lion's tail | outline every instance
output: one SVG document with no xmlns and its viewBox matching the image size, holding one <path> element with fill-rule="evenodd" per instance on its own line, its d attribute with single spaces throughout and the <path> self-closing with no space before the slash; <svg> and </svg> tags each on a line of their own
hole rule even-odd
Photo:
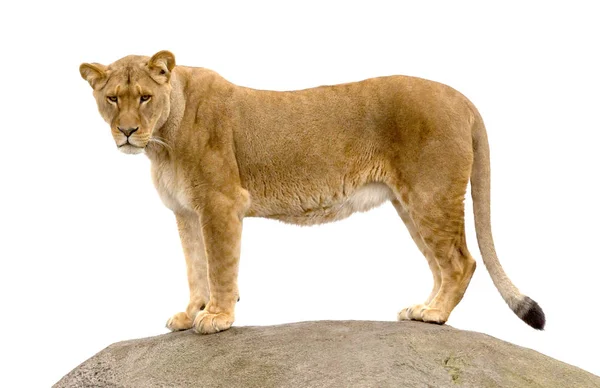
<svg viewBox="0 0 600 388">
<path fill-rule="evenodd" d="M 496 253 L 492 236 L 490 216 L 490 159 L 487 135 L 483 121 L 475 109 L 475 122 L 473 126 L 473 140 L 474 160 L 471 175 L 471 187 L 473 203 L 476 234 L 483 261 L 496 287 L 503 298 L 516 315 L 529 325 L 538 330 L 543 330 L 545 323 L 545 316 L 543 310 L 535 301 L 521 293 L 510 280 L 501 266 Z"/>
</svg>

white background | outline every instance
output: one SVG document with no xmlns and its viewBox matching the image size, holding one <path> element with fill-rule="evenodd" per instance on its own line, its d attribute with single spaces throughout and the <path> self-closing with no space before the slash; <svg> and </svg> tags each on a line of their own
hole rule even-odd
<svg viewBox="0 0 600 388">
<path fill-rule="evenodd" d="M 212 68 L 234 83 L 257 88 L 282 90 L 359 80 L 378 75 L 409 74 L 448 83 L 464 93 L 478 106 L 487 124 L 492 153 L 493 227 L 500 259 L 513 282 L 542 306 L 547 316 L 547 331 L 537 332 L 520 321 L 503 302 L 483 267 L 475 240 L 470 197 L 466 202 L 469 245 L 479 266 L 464 299 L 451 316 L 450 326 L 477 331 L 525 346 L 600 375 L 599 295 L 598 202 L 600 75 L 598 14 L 594 3 L 572 2 L 565 8 L 546 2 L 496 2 L 496 6 L 471 3 L 364 2 L 360 7 L 347 2 L 328 5 L 307 2 L 253 5 L 162 2 L 22 2 L 2 6 L 1 18 L 0 259 L 0 326 L 1 386 L 49 386 L 81 362 L 115 341 L 164 333 L 165 320 L 187 305 L 187 287 L 184 262 L 172 214 L 159 201 L 149 177 L 149 162 L 143 155 L 131 156 L 117 152 L 107 126 L 97 112 L 91 89 L 77 72 L 80 62 L 109 63 L 128 54 L 150 55 L 165 48 L 175 53 L 178 64 Z M 305 320 L 394 320 L 398 309 L 425 299 L 432 281 L 426 264 L 389 203 L 374 211 L 332 224 L 304 229 L 258 218 L 245 220 L 240 279 L 241 298 L 235 325 L 266 325 Z"/>
</svg>

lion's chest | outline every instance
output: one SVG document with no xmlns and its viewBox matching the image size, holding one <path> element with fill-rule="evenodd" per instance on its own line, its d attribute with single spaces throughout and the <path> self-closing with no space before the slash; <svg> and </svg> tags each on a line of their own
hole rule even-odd
<svg viewBox="0 0 600 388">
<path fill-rule="evenodd" d="M 172 165 L 165 163 L 161 164 L 155 165 L 152 166 L 152 178 L 156 189 L 164 205 L 175 213 L 192 210 L 191 205 L 183 177 L 180 176 Z"/>
</svg>

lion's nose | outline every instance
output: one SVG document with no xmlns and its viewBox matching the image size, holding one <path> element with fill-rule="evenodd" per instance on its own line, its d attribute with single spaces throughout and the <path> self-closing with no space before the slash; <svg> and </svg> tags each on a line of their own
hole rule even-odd
<svg viewBox="0 0 600 388">
<path fill-rule="evenodd" d="M 118 127 L 118 130 L 123 133 L 126 137 L 128 137 L 139 129 L 139 127 L 133 128 L 128 128 L 126 129 Z"/>
</svg>

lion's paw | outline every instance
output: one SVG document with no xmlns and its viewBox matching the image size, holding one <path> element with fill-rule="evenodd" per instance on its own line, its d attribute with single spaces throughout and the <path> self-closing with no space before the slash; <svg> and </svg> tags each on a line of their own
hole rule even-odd
<svg viewBox="0 0 600 388">
<path fill-rule="evenodd" d="M 398 320 L 410 320 L 421 321 L 430 323 L 443 324 L 448 320 L 448 314 L 444 314 L 441 310 L 433 308 L 423 304 L 416 304 L 400 311 L 397 316 Z"/>
<path fill-rule="evenodd" d="M 206 311 L 202 311 L 197 314 L 193 323 L 194 331 L 198 333 L 205 334 L 210 334 L 215 333 L 226 330 L 230 328 L 234 320 L 232 314 L 222 313 L 210 313 Z"/>
<path fill-rule="evenodd" d="M 398 313 L 397 320 L 422 320 L 422 311 L 428 307 L 423 304 L 416 304 L 409 307 L 403 309 Z"/>
<path fill-rule="evenodd" d="M 444 324 L 448 319 L 448 314 L 438 309 L 432 308 L 426 308 L 422 313 L 422 321 L 425 322 L 439 324 Z"/>
<path fill-rule="evenodd" d="M 193 325 L 193 321 L 191 317 L 185 312 L 180 312 L 175 314 L 167 321 L 166 326 L 169 330 L 174 331 L 179 331 L 191 329 Z"/>
</svg>

